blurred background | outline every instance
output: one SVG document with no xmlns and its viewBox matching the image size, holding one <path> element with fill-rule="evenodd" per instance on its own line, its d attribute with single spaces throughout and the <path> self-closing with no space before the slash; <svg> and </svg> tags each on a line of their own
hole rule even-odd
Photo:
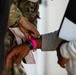
<svg viewBox="0 0 76 75">
<path fill-rule="evenodd" d="M 66 6 L 68 2 L 68 0 L 39 0 L 39 4 L 40 2 L 39 6 L 40 18 L 42 19 L 38 19 L 38 29 L 41 35 L 42 34 L 46 34 L 51 32 L 55 32 L 54 31 L 59 29 L 61 21 L 62 21 L 62 19 Z M 67 75 L 67 74 L 66 70 L 60 67 L 57 63 L 57 56 L 55 51 L 51 51 L 45 52 L 47 51 L 42 52 L 42 51 L 38 49 L 38 50 L 35 51 L 34 54 L 36 62 L 36 64 L 25 64 L 22 62 L 23 66 L 24 64 L 25 69 L 25 70 L 27 73 L 27 75 Z M 45 43 L 46 45 L 46 42 Z"/>
</svg>

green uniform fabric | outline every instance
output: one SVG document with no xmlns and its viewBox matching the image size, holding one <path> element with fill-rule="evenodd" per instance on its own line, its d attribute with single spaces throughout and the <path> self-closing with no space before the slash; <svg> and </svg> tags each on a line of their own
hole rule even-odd
<svg viewBox="0 0 76 75">
<path fill-rule="evenodd" d="M 11 49 L 12 48 L 16 46 L 17 46 L 17 44 L 14 36 L 10 31 L 8 28 L 10 27 L 14 28 L 12 27 L 17 27 L 18 26 L 18 22 L 20 19 L 20 18 L 22 15 L 27 19 L 33 24 L 36 26 L 37 26 L 37 18 L 39 18 L 39 12 L 38 11 L 39 5 L 38 1 L 36 2 L 32 2 L 28 0 L 19 0 L 21 1 L 17 0 L 13 0 L 13 2 L 11 6 L 9 17 L 7 30 L 5 38 L 5 43 L 4 41 L 5 45 L 5 56 L 8 54 Z M 0 74 L 1 75 L 26 75 L 25 70 L 24 72 L 24 68 L 21 63 L 19 64 L 15 67 L 13 67 L 7 70 L 5 68 L 2 73 L 3 74 Z"/>
</svg>

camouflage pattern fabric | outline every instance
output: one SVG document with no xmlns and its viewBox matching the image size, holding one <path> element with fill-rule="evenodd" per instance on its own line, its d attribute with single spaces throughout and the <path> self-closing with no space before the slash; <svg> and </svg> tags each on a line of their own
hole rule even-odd
<svg viewBox="0 0 76 75">
<path fill-rule="evenodd" d="M 39 6 L 38 1 L 36 2 L 32 2 L 28 0 L 24 1 L 26 0 L 19 0 L 22 2 L 17 2 L 17 0 L 14 0 L 14 3 L 19 9 L 22 13 L 22 14 L 25 18 L 36 26 L 37 26 L 37 18 L 39 18 L 39 11 L 38 13 Z"/>
<path fill-rule="evenodd" d="M 20 19 L 20 18 L 22 15 L 28 20 L 36 26 L 37 24 L 37 18 L 39 18 L 39 14 L 38 10 L 39 6 L 38 1 L 33 3 L 33 2 L 28 1 L 30 0 L 19 0 L 21 1 L 17 0 L 13 0 L 13 1 L 10 11 L 8 24 L 7 31 L 5 37 L 5 56 L 8 54 L 12 47 L 18 46 L 17 45 L 16 40 L 14 36 L 9 30 L 8 28 L 11 27 L 17 27 L 18 26 L 18 22 Z M 26 75 L 25 70 L 24 72 L 24 68 L 21 63 L 19 64 L 15 67 L 12 67 L 8 69 L 4 69 L 2 73 L 3 74 L 0 74 L 1 75 Z"/>
</svg>

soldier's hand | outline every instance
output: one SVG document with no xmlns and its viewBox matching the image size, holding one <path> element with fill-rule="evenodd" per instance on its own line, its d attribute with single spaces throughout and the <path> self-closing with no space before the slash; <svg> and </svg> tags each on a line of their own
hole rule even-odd
<svg viewBox="0 0 76 75">
<path fill-rule="evenodd" d="M 20 23 L 19 27 L 20 29 L 26 37 L 27 39 L 31 36 L 35 38 L 36 38 L 41 35 L 39 33 L 35 26 L 23 17 L 22 16 L 19 22 Z"/>
<path fill-rule="evenodd" d="M 17 56 L 17 59 L 16 57 L 14 61 L 13 62 L 14 67 L 15 66 L 26 56 L 27 56 L 30 50 L 29 46 L 27 44 L 23 43 L 23 44 L 17 46 L 13 48 L 7 56 L 6 58 L 6 62 L 5 67 L 8 68 L 11 66 L 11 61 L 14 56 Z"/>
</svg>

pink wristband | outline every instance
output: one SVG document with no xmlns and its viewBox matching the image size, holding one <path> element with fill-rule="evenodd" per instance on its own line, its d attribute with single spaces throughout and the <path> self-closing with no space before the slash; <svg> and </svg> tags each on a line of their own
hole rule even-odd
<svg viewBox="0 0 76 75">
<path fill-rule="evenodd" d="M 37 43 L 35 39 L 31 37 L 31 38 L 28 39 L 32 42 L 33 45 L 33 48 L 36 49 L 37 47 Z"/>
</svg>

